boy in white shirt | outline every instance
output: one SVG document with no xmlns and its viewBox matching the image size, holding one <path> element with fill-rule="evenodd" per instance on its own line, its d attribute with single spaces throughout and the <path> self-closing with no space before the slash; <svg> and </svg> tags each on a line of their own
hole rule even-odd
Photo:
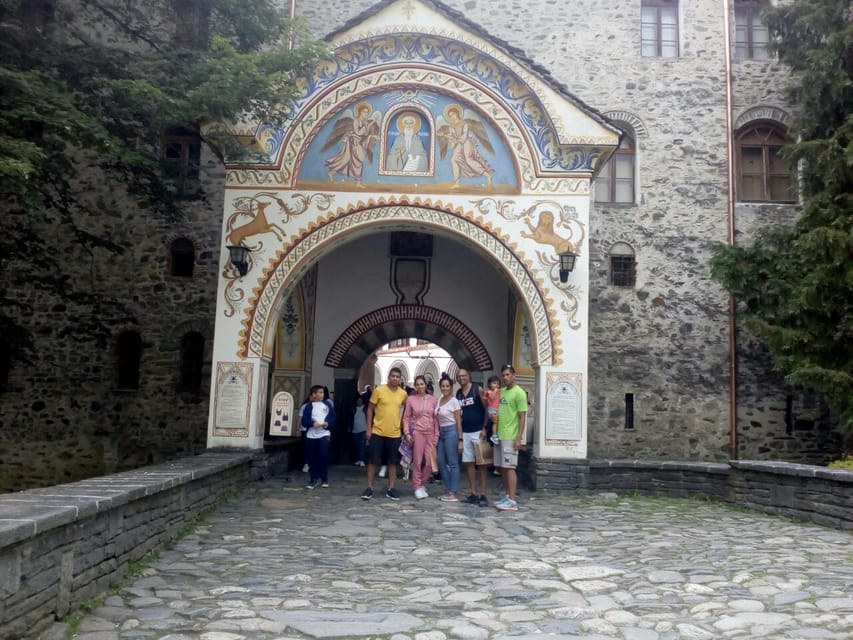
<svg viewBox="0 0 853 640">
<path fill-rule="evenodd" d="M 311 477 L 305 488 L 313 489 L 319 486 L 328 488 L 328 473 L 330 430 L 334 426 L 335 420 L 334 405 L 328 400 L 324 400 L 324 388 L 319 385 L 313 385 L 310 391 L 310 401 L 305 405 L 302 416 L 302 424 L 306 429 L 306 455 Z"/>
</svg>

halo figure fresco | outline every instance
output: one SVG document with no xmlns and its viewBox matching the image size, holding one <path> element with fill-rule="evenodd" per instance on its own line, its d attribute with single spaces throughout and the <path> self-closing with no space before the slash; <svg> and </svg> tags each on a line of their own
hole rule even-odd
<svg viewBox="0 0 853 640">
<path fill-rule="evenodd" d="M 323 153 L 342 143 L 340 150 L 325 161 L 329 181 L 334 181 L 337 174 L 360 184 L 365 162 L 373 163 L 374 151 L 380 132 L 381 113 L 377 111 L 366 101 L 355 105 L 354 112 L 347 109 L 335 124 L 330 135 L 319 152 Z"/>
<path fill-rule="evenodd" d="M 483 124 L 470 110 L 464 109 L 458 104 L 454 103 L 446 106 L 443 114 L 436 119 L 440 156 L 443 161 L 447 155 L 448 149 L 452 148 L 450 159 L 454 181 L 453 188 L 459 188 L 461 178 L 471 178 L 486 177 L 486 186 L 491 184 L 494 171 L 480 151 L 480 144 L 491 154 L 495 153 Z"/>
</svg>

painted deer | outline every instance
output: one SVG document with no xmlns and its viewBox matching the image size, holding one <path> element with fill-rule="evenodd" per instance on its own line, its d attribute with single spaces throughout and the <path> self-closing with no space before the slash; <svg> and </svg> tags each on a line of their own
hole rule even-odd
<svg viewBox="0 0 853 640">
<path fill-rule="evenodd" d="M 245 224 L 235 228 L 234 223 L 239 215 L 250 215 L 246 212 L 239 211 L 233 215 L 229 221 L 227 228 L 228 233 L 227 238 L 229 244 L 236 245 L 240 245 L 245 238 L 263 233 L 271 232 L 280 240 L 284 240 L 284 231 L 277 225 L 273 222 L 268 221 L 264 210 L 269 206 L 270 202 L 259 202 L 255 202 L 257 212 L 251 220 Z"/>
</svg>

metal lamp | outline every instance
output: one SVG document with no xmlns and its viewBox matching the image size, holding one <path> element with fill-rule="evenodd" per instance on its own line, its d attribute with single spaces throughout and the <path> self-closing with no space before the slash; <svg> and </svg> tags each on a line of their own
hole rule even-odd
<svg viewBox="0 0 853 640">
<path fill-rule="evenodd" d="M 559 253 L 559 260 L 560 266 L 559 271 L 560 283 L 566 283 L 569 275 L 574 268 L 576 260 L 578 256 L 575 252 L 570 250 Z"/>
<path fill-rule="evenodd" d="M 241 245 L 231 245 L 226 247 L 228 248 L 231 262 L 238 272 L 241 277 L 246 275 L 248 268 L 248 255 L 250 250 L 248 248 Z"/>
</svg>

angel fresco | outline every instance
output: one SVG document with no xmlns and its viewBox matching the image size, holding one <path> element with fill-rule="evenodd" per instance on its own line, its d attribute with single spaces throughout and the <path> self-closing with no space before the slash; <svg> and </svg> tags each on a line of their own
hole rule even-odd
<svg viewBox="0 0 853 640">
<path fill-rule="evenodd" d="M 491 184 L 494 171 L 480 152 L 480 144 L 490 153 L 494 154 L 494 150 L 490 142 L 485 128 L 478 118 L 469 110 L 464 110 L 459 104 L 450 104 L 444 110 L 443 116 L 437 118 L 437 135 L 441 159 L 446 158 L 448 147 L 452 147 L 452 154 L 450 160 L 454 181 L 452 188 L 459 188 L 461 177 L 472 178 L 485 176 L 487 185 Z"/>
<path fill-rule="evenodd" d="M 341 175 L 360 184 L 365 160 L 372 164 L 375 146 L 380 134 L 381 113 L 374 111 L 370 104 L 363 102 L 355 106 L 355 115 L 348 109 L 335 124 L 329 137 L 319 152 L 324 152 L 343 142 L 341 149 L 324 162 L 328 171 L 329 181 L 334 181 L 335 175 Z"/>
</svg>

